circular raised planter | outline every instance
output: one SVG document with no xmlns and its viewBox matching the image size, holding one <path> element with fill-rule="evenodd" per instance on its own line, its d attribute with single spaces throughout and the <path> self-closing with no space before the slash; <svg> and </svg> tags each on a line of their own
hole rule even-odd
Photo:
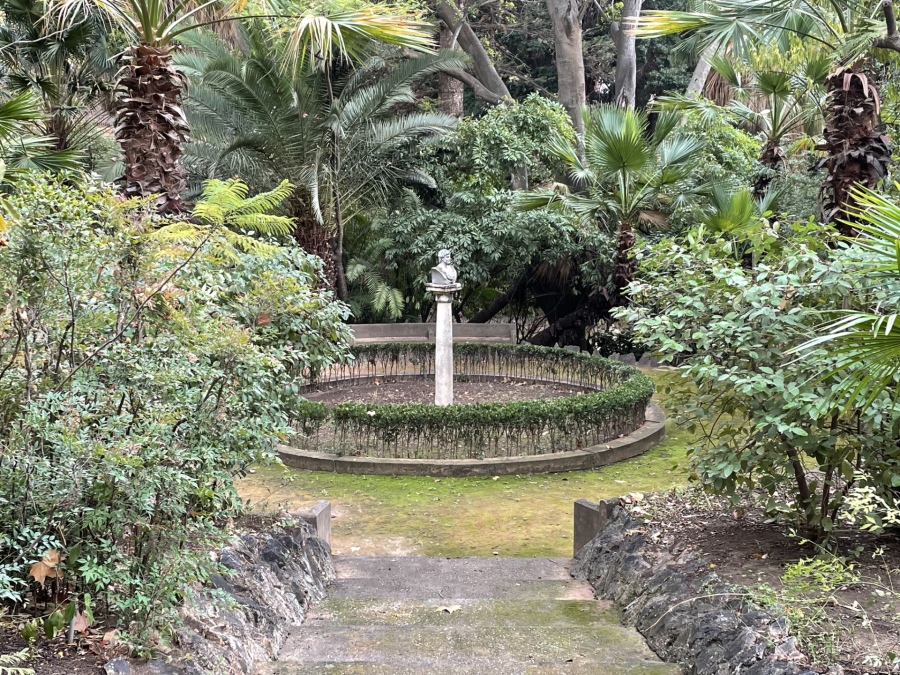
<svg viewBox="0 0 900 675">
<path fill-rule="evenodd" d="M 643 454 L 663 441 L 666 435 L 666 416 L 659 406 L 651 402 L 647 407 L 645 423 L 635 431 L 620 438 L 579 450 L 524 456 L 481 459 L 416 459 L 346 456 L 304 450 L 284 445 L 277 446 L 278 455 L 285 465 L 296 469 L 353 474 L 456 477 L 568 472 L 601 467 Z"/>
<path fill-rule="evenodd" d="M 454 370 L 458 382 L 491 381 L 552 385 L 556 392 L 568 391 L 571 395 L 542 399 L 457 404 L 441 407 L 426 403 L 337 402 L 332 406 L 313 400 L 325 394 L 334 402 L 334 391 L 432 378 L 434 345 L 405 343 L 354 346 L 354 359 L 319 375 L 301 392 L 309 397 L 297 406 L 295 442 L 277 447 L 284 464 L 302 469 L 364 474 L 459 476 L 574 471 L 606 465 L 646 452 L 665 438 L 665 415 L 649 400 L 654 390 L 652 381 L 636 369 L 616 362 L 571 351 L 523 345 L 469 344 L 454 347 Z M 420 387 L 413 398 L 424 395 Z"/>
</svg>

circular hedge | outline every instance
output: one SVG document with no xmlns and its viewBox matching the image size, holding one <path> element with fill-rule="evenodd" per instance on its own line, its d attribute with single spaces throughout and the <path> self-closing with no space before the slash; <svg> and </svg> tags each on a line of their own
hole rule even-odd
<svg viewBox="0 0 900 675">
<path fill-rule="evenodd" d="M 456 382 L 501 378 L 525 381 L 563 384 L 583 389 L 584 393 L 562 398 L 529 401 L 459 404 L 444 406 L 422 403 L 383 404 L 343 403 L 330 406 L 309 399 L 300 403 L 294 425 L 297 434 L 292 443 L 298 448 L 341 455 L 421 459 L 477 459 L 533 455 L 581 449 L 609 441 L 637 430 L 644 422 L 645 409 L 655 389 L 652 381 L 638 370 L 615 361 L 567 350 L 526 345 L 484 344 L 454 344 L 454 370 Z M 345 388 L 377 381 L 381 383 L 434 376 L 434 346 L 431 342 L 355 345 L 352 360 L 319 375 L 305 390 L 305 394 L 325 388 Z"/>
</svg>

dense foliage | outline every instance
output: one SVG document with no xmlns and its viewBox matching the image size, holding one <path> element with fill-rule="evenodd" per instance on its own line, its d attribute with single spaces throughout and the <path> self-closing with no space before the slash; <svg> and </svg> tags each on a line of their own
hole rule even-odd
<svg viewBox="0 0 900 675">
<path fill-rule="evenodd" d="M 344 358 L 346 310 L 318 287 L 322 262 L 298 250 L 282 249 L 266 257 L 233 249 L 227 266 L 211 245 L 232 246 L 211 214 L 237 211 L 231 222 L 263 223 L 270 195 L 244 199 L 239 185 L 214 186 L 196 211 L 203 227 L 193 238 L 178 230 L 182 243 L 172 241 L 145 202 L 122 201 L 109 189 L 74 174 L 34 179 L 6 204 L 6 224 L 0 261 L 0 451 L 0 598 L 20 604 L 30 597 L 93 599 L 93 606 L 117 617 L 121 626 L 143 632 L 162 622 L 192 579 L 203 579 L 211 566 L 203 547 L 222 536 L 218 524 L 241 511 L 233 482 L 253 462 L 271 457 L 274 442 L 287 436 L 299 378 Z"/>
<path fill-rule="evenodd" d="M 789 350 L 805 342 L 822 319 L 822 311 L 839 309 L 852 297 L 869 304 L 890 295 L 896 280 L 875 287 L 854 272 L 853 262 L 861 255 L 859 249 L 824 250 L 817 235 L 783 238 L 770 230 L 768 252 L 757 266 L 749 269 L 731 241 L 695 234 L 684 242 L 664 241 L 645 253 L 638 280 L 631 288 L 632 305 L 620 315 L 633 324 L 636 334 L 679 368 L 681 376 L 664 389 L 681 423 L 701 432 L 703 441 L 691 450 L 695 477 L 709 488 L 732 495 L 749 486 L 768 493 L 767 511 L 792 518 L 818 538 L 834 529 L 845 497 L 854 486 L 871 489 L 892 504 L 892 487 L 900 486 L 900 452 L 891 397 L 883 394 L 866 407 L 842 388 L 841 371 L 820 379 L 840 361 L 821 347 L 799 360 Z M 828 405 L 843 390 L 838 402 L 845 410 Z"/>
</svg>

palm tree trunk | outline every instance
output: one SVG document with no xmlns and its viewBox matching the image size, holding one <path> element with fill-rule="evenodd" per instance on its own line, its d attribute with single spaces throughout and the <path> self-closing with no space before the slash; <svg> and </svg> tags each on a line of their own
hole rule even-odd
<svg viewBox="0 0 900 675">
<path fill-rule="evenodd" d="M 344 227 L 342 206 L 340 198 L 340 173 L 341 169 L 340 148 L 340 140 L 341 128 L 339 122 L 333 134 L 333 141 L 331 161 L 332 165 L 332 182 L 334 214 L 336 229 L 333 246 L 333 259 L 336 281 L 336 291 L 338 299 L 345 302 L 348 297 L 348 290 L 345 270 L 343 264 L 343 249 Z M 333 107 L 334 100 L 330 64 L 326 63 L 325 68 L 325 75 L 330 101 Z"/>
<path fill-rule="evenodd" d="M 181 158 L 185 144 L 189 141 L 189 127 L 181 106 L 181 97 L 187 80 L 172 64 L 172 55 L 169 49 L 142 44 L 131 49 L 116 86 L 116 136 L 124 155 L 125 177 L 124 195 L 131 197 L 158 195 L 155 201 L 159 213 L 179 213 L 185 208 L 181 199 L 186 183 Z"/>
<path fill-rule="evenodd" d="M 761 173 L 755 178 L 753 186 L 753 194 L 756 199 L 762 198 L 765 194 L 776 173 L 783 164 L 784 160 L 784 152 L 779 143 L 779 139 L 772 138 L 767 141 L 763 147 L 760 154 L 759 161 L 765 171 Z"/>
<path fill-rule="evenodd" d="M 891 161 L 891 140 L 880 130 L 878 92 L 865 74 L 854 67 L 836 71 L 827 78 L 826 126 L 821 144 L 816 148 L 827 153 L 819 163 L 819 167 L 826 167 L 828 174 L 821 190 L 824 199 L 824 217 L 826 221 L 834 223 L 843 236 L 856 237 L 857 231 L 853 226 L 842 221 L 854 219 L 852 189 L 857 185 L 873 188 L 884 178 Z"/>
<path fill-rule="evenodd" d="M 334 189 L 334 209 L 336 226 L 336 230 L 334 244 L 334 265 L 336 280 L 336 288 L 338 299 L 346 301 L 348 297 L 348 290 L 346 276 L 342 258 L 343 254 L 344 223 L 339 189 L 336 174 Z M 339 166 L 339 156 L 336 150 L 335 155 L 338 166 Z"/>
<path fill-rule="evenodd" d="M 623 292 L 634 278 L 636 267 L 635 261 L 631 253 L 636 240 L 631 222 L 623 219 L 619 223 L 616 234 L 617 249 L 614 257 L 613 280 L 617 296 L 615 304 L 623 304 L 624 296 Z"/>
</svg>

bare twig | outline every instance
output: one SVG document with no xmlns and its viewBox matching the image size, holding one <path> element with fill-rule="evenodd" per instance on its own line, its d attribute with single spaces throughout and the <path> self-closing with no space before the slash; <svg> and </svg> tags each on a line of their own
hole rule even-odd
<svg viewBox="0 0 900 675">
<path fill-rule="evenodd" d="M 185 260 L 171 271 L 157 286 L 155 290 L 144 299 L 128 320 L 124 321 L 120 329 L 111 337 L 94 350 L 58 384 L 54 391 L 59 391 L 83 367 L 120 338 L 136 316 L 138 316 L 151 300 L 162 291 L 165 286 L 179 272 L 186 267 L 206 244 L 215 232 L 215 228 L 210 228 L 206 236 Z"/>
</svg>

